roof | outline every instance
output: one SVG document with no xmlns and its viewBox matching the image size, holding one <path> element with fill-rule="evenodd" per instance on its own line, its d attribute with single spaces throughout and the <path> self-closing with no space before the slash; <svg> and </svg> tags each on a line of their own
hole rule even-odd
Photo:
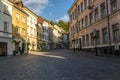
<svg viewBox="0 0 120 80">
<path fill-rule="evenodd" d="M 24 9 L 24 5 L 22 1 L 23 0 L 7 0 L 10 1 L 12 4 L 13 2 L 13 7 L 17 9 L 27 15 L 28 15 L 25 11 L 24 13 L 23 7 Z"/>
<path fill-rule="evenodd" d="M 13 3 L 14 4 L 16 4 L 22 2 L 21 0 L 7 0 Z"/>
<path fill-rule="evenodd" d="M 25 9 L 31 13 L 35 16 L 38 17 L 35 13 L 25 6 L 24 5 L 24 9 Z"/>
<path fill-rule="evenodd" d="M 39 16 L 37 20 L 39 21 L 37 22 L 43 24 L 44 20 L 43 18 Z"/>
<path fill-rule="evenodd" d="M 68 13 L 70 12 L 70 11 L 74 6 L 78 0 L 75 0 L 71 7 L 69 8 Z"/>
</svg>

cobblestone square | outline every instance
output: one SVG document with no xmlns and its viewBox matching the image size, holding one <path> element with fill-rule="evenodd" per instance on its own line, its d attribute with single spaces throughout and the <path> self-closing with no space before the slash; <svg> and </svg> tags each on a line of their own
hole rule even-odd
<svg viewBox="0 0 120 80">
<path fill-rule="evenodd" d="M 99 56 L 89 55 L 84 55 L 86 52 L 81 51 L 76 53 L 72 52 L 74 51 L 63 49 L 65 50 L 60 49 L 62 50 L 56 50 L 48 52 L 38 52 L 24 55 L 20 56 L 6 57 L 0 57 L 0 80 L 120 80 L 120 57 L 112 56 Z"/>
</svg>

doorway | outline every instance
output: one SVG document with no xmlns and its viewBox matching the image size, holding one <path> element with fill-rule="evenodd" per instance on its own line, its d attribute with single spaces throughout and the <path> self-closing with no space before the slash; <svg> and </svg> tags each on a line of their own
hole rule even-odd
<svg viewBox="0 0 120 80">
<path fill-rule="evenodd" d="M 25 43 L 22 43 L 22 53 L 26 52 L 25 51 Z"/>
<path fill-rule="evenodd" d="M 82 41 L 80 37 L 79 40 L 79 50 L 82 50 Z"/>
<path fill-rule="evenodd" d="M 5 42 L 0 42 L 0 56 L 7 56 L 7 43 Z"/>
</svg>

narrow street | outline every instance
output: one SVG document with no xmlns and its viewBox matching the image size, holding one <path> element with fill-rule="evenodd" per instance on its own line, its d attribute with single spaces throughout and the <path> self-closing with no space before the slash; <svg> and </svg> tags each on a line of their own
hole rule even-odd
<svg viewBox="0 0 120 80">
<path fill-rule="evenodd" d="M 49 52 L 45 52 L 33 53 L 20 56 L 6 57 L 0 57 L 0 80 L 120 80 L 120 57 L 102 56 L 86 55 L 82 55 L 84 54 L 83 52 L 75 53 L 72 51 L 64 49 L 62 51 L 62 49 L 60 50 L 54 50 Z"/>
</svg>

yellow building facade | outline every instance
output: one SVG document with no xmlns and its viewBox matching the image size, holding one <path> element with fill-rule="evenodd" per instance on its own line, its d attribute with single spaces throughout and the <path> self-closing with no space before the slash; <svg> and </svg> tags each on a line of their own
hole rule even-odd
<svg viewBox="0 0 120 80">
<path fill-rule="evenodd" d="M 27 27 L 27 19 L 28 15 L 23 11 L 23 6 L 24 8 L 22 1 L 16 3 L 15 1 L 14 4 L 12 11 L 12 20 L 13 34 L 13 53 L 15 54 L 26 53 L 27 51 L 27 42 L 26 44 L 27 40 L 26 42 L 27 38 L 27 33 L 26 35 Z"/>
</svg>

